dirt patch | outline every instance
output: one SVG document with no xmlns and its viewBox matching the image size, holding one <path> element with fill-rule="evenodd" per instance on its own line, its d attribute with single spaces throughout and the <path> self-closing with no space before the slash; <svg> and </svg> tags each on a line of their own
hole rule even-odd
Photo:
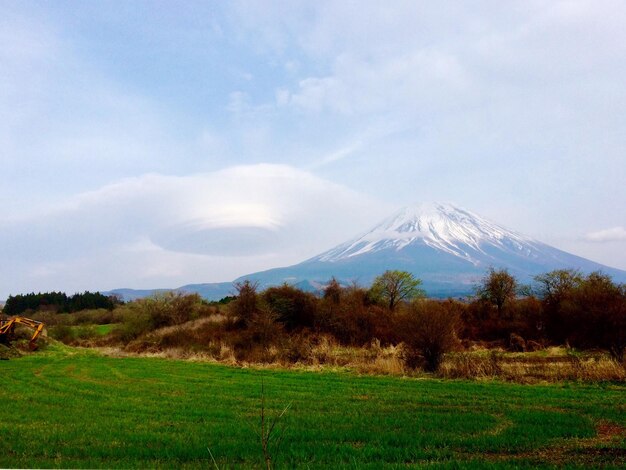
<svg viewBox="0 0 626 470">
<path fill-rule="evenodd" d="M 597 436 L 596 439 L 601 440 L 612 440 L 616 438 L 626 438 L 626 428 L 618 424 L 606 421 L 603 421 L 598 424 L 596 428 L 597 432 Z"/>
</svg>

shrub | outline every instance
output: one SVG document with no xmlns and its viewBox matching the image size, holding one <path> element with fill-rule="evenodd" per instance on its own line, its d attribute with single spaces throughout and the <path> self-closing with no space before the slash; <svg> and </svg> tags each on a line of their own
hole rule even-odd
<svg viewBox="0 0 626 470">
<path fill-rule="evenodd" d="M 457 331 L 459 323 L 459 313 L 454 302 L 450 301 L 441 302 L 437 301 L 419 301 L 413 303 L 407 311 L 400 315 L 396 323 L 396 327 L 405 345 L 405 350 L 403 356 L 406 366 L 412 369 L 417 368 L 421 363 L 427 371 L 433 372 L 437 370 L 445 353 L 451 350 L 458 344 Z"/>
<path fill-rule="evenodd" d="M 569 301 L 572 292 L 580 285 L 583 280 L 581 273 L 575 270 L 555 270 L 535 277 L 536 288 L 543 305 L 546 332 L 549 338 L 559 344 L 566 342 L 571 334 L 571 328 L 574 324 L 566 316 L 563 308 Z"/>
<path fill-rule="evenodd" d="M 72 319 L 74 324 L 78 325 L 81 324 L 96 324 L 100 325 L 113 323 L 117 320 L 114 311 L 109 310 L 105 309 L 98 309 L 96 310 L 85 310 L 69 315 Z"/>
<path fill-rule="evenodd" d="M 196 318 L 210 310 L 202 301 L 199 295 L 176 292 L 169 292 L 164 294 L 158 294 L 148 298 L 137 300 L 115 310 L 115 319 L 119 319 L 121 323 L 113 330 L 112 339 L 127 343 L 144 334 L 162 327 L 182 324 Z"/>
<path fill-rule="evenodd" d="M 151 297 L 136 301 L 141 310 L 150 317 L 153 328 L 172 325 L 178 325 L 186 322 L 194 318 L 196 309 L 202 302 L 198 294 L 192 294 L 177 292 L 168 292 L 163 294 L 157 294 Z"/>
<path fill-rule="evenodd" d="M 131 308 L 126 308 L 123 317 L 123 321 L 112 330 L 112 337 L 116 340 L 118 340 L 123 343 L 127 343 L 154 329 L 152 320 L 147 312 L 144 312 L 137 308 Z"/>
<path fill-rule="evenodd" d="M 536 340 L 542 339 L 545 333 L 545 328 L 543 320 L 543 312 L 541 303 L 535 296 L 529 296 L 524 298 L 518 299 L 511 305 L 511 322 L 509 326 L 509 332 L 519 334 L 527 340 L 533 338 Z"/>
<path fill-rule="evenodd" d="M 48 331 L 48 335 L 52 338 L 63 343 L 68 344 L 72 343 L 75 338 L 74 332 L 71 326 L 65 325 L 57 325 L 52 327 Z"/>
<path fill-rule="evenodd" d="M 552 340 L 558 343 L 566 342 L 579 348 L 601 348 L 609 350 L 612 356 L 619 361 L 623 361 L 626 344 L 626 286 L 614 284 L 610 277 L 599 272 L 594 272 L 585 277 L 575 271 L 554 271 L 535 278 L 539 282 L 547 325 L 547 333 Z"/>
<path fill-rule="evenodd" d="M 341 286 L 337 280 L 333 277 L 326 286 L 323 291 L 323 299 L 328 302 L 335 305 L 339 304 L 341 300 L 343 290 Z"/>
<path fill-rule="evenodd" d="M 237 282 L 233 285 L 237 291 L 237 295 L 236 299 L 228 304 L 230 315 L 235 318 L 237 326 L 245 326 L 247 323 L 258 310 L 258 305 L 259 301 L 257 293 L 258 283 L 246 280 L 242 282 Z"/>
<path fill-rule="evenodd" d="M 271 308 L 265 308 L 255 313 L 248 323 L 247 331 L 251 342 L 259 345 L 264 348 L 269 348 L 269 346 L 276 343 L 282 335 L 282 324 L 278 322 L 278 316 Z"/>
<path fill-rule="evenodd" d="M 360 346 L 365 344 L 369 344 L 374 337 L 375 327 L 375 321 L 373 313 L 368 307 L 356 304 L 352 309 L 349 305 L 342 306 L 344 307 L 336 313 L 335 317 L 331 319 L 330 332 L 341 344 Z"/>
<path fill-rule="evenodd" d="M 590 274 L 577 286 L 568 293 L 567 301 L 562 304 L 561 311 L 562 315 L 573 323 L 568 340 L 572 346 L 584 348 L 600 348 L 607 349 L 615 359 L 622 363 L 626 344 L 626 288 L 613 283 L 610 277 L 597 272 Z"/>
<path fill-rule="evenodd" d="M 264 291 L 262 295 L 262 299 L 266 304 L 276 315 L 277 321 L 281 322 L 288 331 L 306 327 L 313 327 L 316 314 L 316 300 L 314 296 L 290 285 L 284 284 L 279 287 L 271 287 Z"/>
<path fill-rule="evenodd" d="M 307 363 L 311 361 L 313 354 L 313 345 L 310 337 L 305 335 L 300 334 L 298 335 L 291 335 L 284 341 L 283 348 L 283 357 L 290 363 L 299 363 L 297 362 Z"/>
</svg>

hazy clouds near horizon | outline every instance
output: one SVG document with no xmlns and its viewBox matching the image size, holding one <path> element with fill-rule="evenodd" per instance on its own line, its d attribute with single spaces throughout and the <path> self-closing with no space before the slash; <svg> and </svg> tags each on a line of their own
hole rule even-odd
<svg viewBox="0 0 626 470">
<path fill-rule="evenodd" d="M 407 2 L 184 2 L 41 2 L 3 1 L 0 7 L 0 154 L 4 179 L 0 189 L 0 298 L 16 292 L 58 289 L 68 291 L 122 287 L 172 287 L 190 282 L 226 281 L 247 272 L 297 262 L 360 232 L 397 207 L 421 201 L 450 201 L 567 251 L 626 270 L 626 58 L 626 4 L 620 1 Z"/>
</svg>

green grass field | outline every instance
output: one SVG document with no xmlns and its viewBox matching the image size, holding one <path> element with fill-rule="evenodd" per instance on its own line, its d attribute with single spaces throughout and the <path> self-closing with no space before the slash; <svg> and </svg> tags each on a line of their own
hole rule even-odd
<svg viewBox="0 0 626 470">
<path fill-rule="evenodd" d="M 318 372 L 242 369 L 213 364 L 149 358 L 109 358 L 91 351 L 53 346 L 49 350 L 0 363 L 2 382 L 0 389 L 0 467 L 114 467 L 121 468 L 154 467 L 214 467 L 207 446 L 221 468 L 264 466 L 260 443 L 255 433 L 259 422 L 261 386 L 263 382 L 269 414 L 277 413 L 291 401 L 292 406 L 279 425 L 284 426 L 283 445 L 275 457 L 277 467 L 330 468 L 394 468 L 431 465 L 448 467 L 535 466 L 622 466 L 626 464 L 626 386 L 613 384 L 583 385 L 578 384 L 522 385 L 504 383 L 360 376 L 347 372 Z"/>
</svg>

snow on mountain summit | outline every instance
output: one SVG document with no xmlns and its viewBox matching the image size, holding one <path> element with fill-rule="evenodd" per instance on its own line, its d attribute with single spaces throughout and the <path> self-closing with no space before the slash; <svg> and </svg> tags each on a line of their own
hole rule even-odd
<svg viewBox="0 0 626 470">
<path fill-rule="evenodd" d="M 457 207 L 451 204 L 433 203 L 424 203 L 419 205 L 404 207 L 360 237 L 338 246 L 318 256 L 315 260 L 332 262 L 382 250 L 402 250 L 408 246 L 418 244 L 442 251 L 464 259 L 475 265 L 479 263 L 476 253 L 484 253 L 484 248 L 490 245 L 497 248 L 516 251 L 530 255 L 537 242 L 530 238 L 502 227 L 466 210 Z"/>
</svg>

